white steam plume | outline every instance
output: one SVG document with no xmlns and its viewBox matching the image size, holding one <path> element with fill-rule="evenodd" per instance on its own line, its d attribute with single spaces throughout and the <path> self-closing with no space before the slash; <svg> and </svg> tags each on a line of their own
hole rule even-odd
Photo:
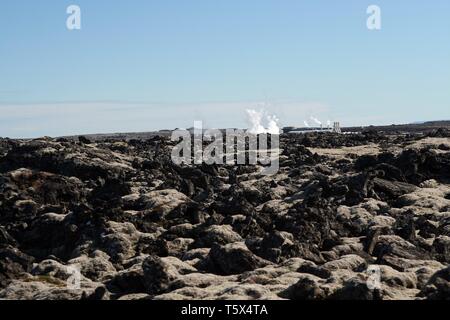
<svg viewBox="0 0 450 320">
<path fill-rule="evenodd" d="M 320 126 L 322 125 L 322 122 L 321 122 L 316 118 L 312 116 L 311 117 L 312 122 L 313 121 Z"/>
<path fill-rule="evenodd" d="M 251 109 L 246 110 L 247 114 L 247 118 L 249 125 L 248 132 L 254 134 L 262 134 L 266 133 L 273 134 L 280 134 L 280 128 L 278 124 L 279 120 L 273 115 L 269 115 L 263 111 L 258 111 Z"/>
</svg>

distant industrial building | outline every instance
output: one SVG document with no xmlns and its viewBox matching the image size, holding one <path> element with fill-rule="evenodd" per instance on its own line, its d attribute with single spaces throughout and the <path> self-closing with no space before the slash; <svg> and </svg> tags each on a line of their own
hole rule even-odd
<svg viewBox="0 0 450 320">
<path fill-rule="evenodd" d="M 332 128 L 331 125 L 327 126 L 328 127 L 323 127 L 323 125 L 319 127 L 287 127 L 283 128 L 283 132 L 286 133 L 302 133 L 317 132 L 321 132 L 342 133 L 340 125 L 340 122 L 334 122 Z"/>
</svg>

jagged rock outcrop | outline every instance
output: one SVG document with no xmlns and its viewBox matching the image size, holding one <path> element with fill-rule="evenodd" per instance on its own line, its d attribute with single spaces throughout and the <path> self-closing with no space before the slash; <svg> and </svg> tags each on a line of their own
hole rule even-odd
<svg viewBox="0 0 450 320">
<path fill-rule="evenodd" d="M 261 176 L 259 166 L 175 165 L 170 158 L 173 142 L 161 135 L 147 140 L 70 139 L 0 140 L 0 299 L 114 299 L 129 300 L 152 299 L 306 299 L 318 300 L 337 299 L 449 299 L 450 227 L 450 157 L 448 132 L 440 131 L 428 136 L 399 136 L 368 132 L 352 135 L 323 134 L 281 135 L 280 170 L 273 176 Z"/>
</svg>

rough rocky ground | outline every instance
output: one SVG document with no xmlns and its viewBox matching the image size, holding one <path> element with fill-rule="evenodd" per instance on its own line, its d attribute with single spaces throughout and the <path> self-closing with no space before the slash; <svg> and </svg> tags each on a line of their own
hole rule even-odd
<svg viewBox="0 0 450 320">
<path fill-rule="evenodd" d="M 46 138 L 24 141 L 0 139 L 0 299 L 345 299 L 450 299 L 450 133 L 440 130 L 429 135 L 382 135 L 372 132 L 355 135 L 312 134 L 281 136 L 280 170 L 276 176 L 261 176 L 259 166 L 218 166 L 178 167 L 170 161 L 171 143 L 164 137 L 154 137 L 148 140 L 104 140 L 92 142 L 83 137 L 79 141 Z M 70 266 L 81 270 L 80 289 L 66 286 L 72 275 Z M 368 285 L 374 266 L 379 272 L 381 284 L 373 288 Z"/>
</svg>

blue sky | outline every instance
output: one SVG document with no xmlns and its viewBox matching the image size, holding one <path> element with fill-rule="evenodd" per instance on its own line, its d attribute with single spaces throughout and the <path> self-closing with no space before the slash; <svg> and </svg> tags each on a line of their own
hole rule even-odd
<svg viewBox="0 0 450 320">
<path fill-rule="evenodd" d="M 245 127 L 245 108 L 263 108 L 279 117 L 282 125 L 299 125 L 313 116 L 322 120 L 340 121 L 345 125 L 387 124 L 450 118 L 450 0 L 421 1 L 349 0 L 336 1 L 322 0 L 157 0 L 71 0 L 7 0 L 0 3 L 0 136 L 27 137 L 102 132 L 137 131 L 192 126 L 194 120 L 203 120 L 208 127 Z M 69 32 L 66 27 L 66 8 L 71 4 L 80 5 L 82 12 L 82 30 Z M 366 27 L 366 9 L 372 3 L 382 8 L 382 31 L 369 31 Z"/>
</svg>

